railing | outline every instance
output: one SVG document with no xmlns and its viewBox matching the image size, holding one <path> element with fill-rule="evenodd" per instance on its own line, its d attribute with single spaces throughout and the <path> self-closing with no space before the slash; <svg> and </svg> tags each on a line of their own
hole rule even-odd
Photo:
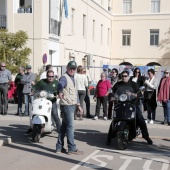
<svg viewBox="0 0 170 170">
<path fill-rule="evenodd" d="M 4 15 L 0 15 L 0 29 L 6 29 L 6 16 Z"/>
<path fill-rule="evenodd" d="M 51 18 L 50 19 L 50 27 L 49 32 L 50 34 L 54 34 L 60 36 L 60 32 L 61 22 L 58 21 Z"/>
</svg>

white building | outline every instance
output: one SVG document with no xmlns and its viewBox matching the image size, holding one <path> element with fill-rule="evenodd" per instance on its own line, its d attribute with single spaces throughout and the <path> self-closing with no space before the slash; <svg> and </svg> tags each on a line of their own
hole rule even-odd
<svg viewBox="0 0 170 170">
<path fill-rule="evenodd" d="M 69 60 L 75 60 L 80 65 L 86 65 L 96 67 L 102 67 L 103 64 L 119 64 L 123 62 L 128 62 L 134 65 L 145 65 L 151 62 L 156 62 L 162 65 L 170 65 L 170 52 L 166 50 L 166 44 L 162 43 L 168 41 L 168 34 L 164 34 L 169 31 L 170 15 L 170 3 L 166 0 L 139 0 L 67 0 L 68 6 L 68 18 L 65 17 L 63 8 L 61 8 L 64 0 L 0 0 L 0 27 L 6 28 L 11 32 L 15 32 L 19 30 L 23 30 L 27 32 L 29 37 L 28 47 L 32 49 L 32 52 L 30 56 L 30 63 L 33 67 L 35 72 L 42 67 L 42 56 L 46 53 L 48 57 L 47 64 L 49 63 L 53 65 L 66 65 Z M 26 7 L 31 7 L 32 11 L 26 10 Z M 90 72 L 94 75 L 96 75 L 94 70 Z M 25 8 L 25 12 L 23 11 L 22 6 L 24 6 Z M 61 9 L 63 10 L 61 14 Z"/>
</svg>

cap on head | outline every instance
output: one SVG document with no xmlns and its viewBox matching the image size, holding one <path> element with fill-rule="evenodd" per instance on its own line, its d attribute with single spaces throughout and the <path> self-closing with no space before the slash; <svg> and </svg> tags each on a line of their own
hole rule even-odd
<svg viewBox="0 0 170 170">
<path fill-rule="evenodd" d="M 26 68 L 27 69 L 31 69 L 32 68 L 31 65 L 27 65 Z"/>
<path fill-rule="evenodd" d="M 77 63 L 74 61 L 70 61 L 67 65 L 67 67 L 71 69 L 71 68 L 75 68 L 76 70 L 77 66 Z"/>
<path fill-rule="evenodd" d="M 170 74 L 170 69 L 165 69 L 164 72 L 169 72 Z"/>
</svg>

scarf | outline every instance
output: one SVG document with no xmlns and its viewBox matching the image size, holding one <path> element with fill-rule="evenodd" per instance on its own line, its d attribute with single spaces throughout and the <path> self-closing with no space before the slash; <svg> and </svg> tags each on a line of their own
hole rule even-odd
<svg viewBox="0 0 170 170">
<path fill-rule="evenodd" d="M 161 82 L 161 83 L 158 95 L 158 101 L 163 102 L 161 101 L 167 102 L 170 98 L 170 78 L 163 78 Z"/>
</svg>

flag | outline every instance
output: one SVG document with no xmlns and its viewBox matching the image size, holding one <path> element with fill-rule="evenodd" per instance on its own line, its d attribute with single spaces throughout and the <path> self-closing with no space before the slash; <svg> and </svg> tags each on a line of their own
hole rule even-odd
<svg viewBox="0 0 170 170">
<path fill-rule="evenodd" d="M 68 18 L 68 9 L 67 0 L 64 0 L 64 7 L 65 13 L 65 17 Z"/>
</svg>

